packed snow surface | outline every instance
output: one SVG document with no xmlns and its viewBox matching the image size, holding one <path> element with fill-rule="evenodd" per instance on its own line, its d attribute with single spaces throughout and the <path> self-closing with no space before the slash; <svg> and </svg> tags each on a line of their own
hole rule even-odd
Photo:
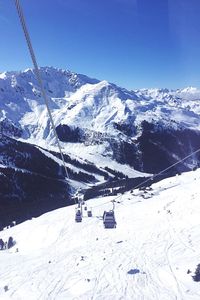
<svg viewBox="0 0 200 300">
<path fill-rule="evenodd" d="M 127 299 L 170 300 L 175 299 L 196 300 L 200 299 L 200 283 L 193 281 L 192 276 L 197 266 L 200 262 L 200 203 L 199 199 L 200 189 L 199 183 L 200 177 L 200 169 L 192 172 L 164 180 L 152 186 L 153 190 L 147 192 L 136 190 L 117 197 L 109 197 L 94 199 L 87 202 L 88 208 L 92 207 L 93 217 L 88 219 L 85 213 L 82 223 L 74 223 L 75 207 L 72 206 L 56 210 L 1 232 L 0 237 L 5 241 L 11 235 L 16 242 L 15 246 L 8 250 L 0 251 L 0 299 L 28 300 L 73 299 L 89 300 L 87 299 L 110 300 Z M 102 218 L 103 212 L 112 208 L 111 199 L 116 199 L 115 210 L 117 229 L 104 229 Z"/>
</svg>

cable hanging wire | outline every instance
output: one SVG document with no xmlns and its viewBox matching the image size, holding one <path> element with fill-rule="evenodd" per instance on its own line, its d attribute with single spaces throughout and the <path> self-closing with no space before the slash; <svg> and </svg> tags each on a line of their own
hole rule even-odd
<svg viewBox="0 0 200 300">
<path fill-rule="evenodd" d="M 190 154 L 179 160 L 173 164 L 157 173 L 150 176 L 148 176 L 150 177 L 139 184 L 132 188 L 133 189 L 137 189 L 145 184 L 145 183 L 150 182 L 155 178 L 160 175 L 169 170 L 173 167 L 184 161 L 194 155 L 198 153 L 199 151 L 200 153 L 200 148 L 198 148 L 198 149 L 190 153 Z M 116 200 L 117 199 L 119 198 L 123 195 L 119 194 L 121 195 L 114 197 L 115 202 Z"/>
<path fill-rule="evenodd" d="M 184 161 L 195 154 L 198 154 L 196 153 L 200 152 L 200 148 L 198 148 L 198 149 L 190 153 L 190 154 L 179 160 L 173 164 L 157 173 L 150 176 L 149 177 L 149 178 L 143 181 L 139 184 L 132 188 L 133 189 L 137 189 L 145 184 L 145 183 L 150 182 L 151 182 L 153 178 L 155 178 L 160 175 L 169 170 L 173 167 Z M 105 205 L 105 204 L 109 203 L 113 201 L 115 201 L 121 197 L 122 197 L 122 194 L 119 195 L 112 198 L 114 199 L 111 201 L 110 200 L 101 204 L 94 206 L 92 207 L 94 208 Z"/>
<path fill-rule="evenodd" d="M 139 184 L 135 187 L 133 188 L 135 189 L 139 188 L 141 186 L 145 183 L 149 182 L 150 181 L 154 178 L 155 178 L 160 175 L 169 170 L 173 167 L 184 161 L 189 158 L 195 154 L 198 154 L 196 153 L 200 152 L 200 148 L 198 148 L 198 149 L 192 152 L 188 155 L 181 159 L 176 162 L 168 167 L 160 171 L 160 172 L 153 175 L 148 179 Z"/>
<path fill-rule="evenodd" d="M 34 68 L 34 72 L 38 82 L 43 98 L 45 102 L 50 120 L 53 130 L 56 140 L 59 150 L 60 154 L 63 164 L 66 176 L 69 180 L 69 175 L 67 169 L 61 147 L 56 130 L 51 111 L 49 105 L 49 101 L 44 88 L 41 77 L 38 65 L 36 59 L 31 41 L 31 40 L 26 24 L 24 14 L 22 8 L 20 4 L 20 0 L 14 0 L 15 2 L 15 6 L 16 6 L 21 25 L 25 36 L 26 41 L 30 54 Z"/>
</svg>

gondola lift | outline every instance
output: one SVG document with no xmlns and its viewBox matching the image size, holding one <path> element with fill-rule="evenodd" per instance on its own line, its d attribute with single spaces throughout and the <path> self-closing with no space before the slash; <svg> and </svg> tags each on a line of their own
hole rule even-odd
<svg viewBox="0 0 200 300">
<path fill-rule="evenodd" d="M 87 211 L 87 215 L 88 217 L 92 217 L 92 209 L 91 209 Z"/>
<path fill-rule="evenodd" d="M 75 221 L 78 222 L 82 222 L 82 214 L 80 209 L 79 208 L 76 212 L 75 217 Z"/>
<path fill-rule="evenodd" d="M 104 211 L 103 218 L 104 229 L 105 228 L 116 228 L 117 223 L 116 222 L 114 210 L 115 206 L 114 205 L 114 201 L 112 201 L 113 205 L 113 209 L 109 211 Z"/>
</svg>

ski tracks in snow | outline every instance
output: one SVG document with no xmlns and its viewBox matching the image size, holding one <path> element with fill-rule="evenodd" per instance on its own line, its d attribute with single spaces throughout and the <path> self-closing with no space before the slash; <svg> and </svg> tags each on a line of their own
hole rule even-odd
<svg viewBox="0 0 200 300">
<path fill-rule="evenodd" d="M 139 196 L 123 195 L 115 210 L 117 225 L 116 229 L 104 229 L 102 218 L 103 211 L 112 208 L 111 198 L 90 200 L 93 207 L 93 218 L 83 217 L 83 223 L 74 223 L 74 206 L 55 211 L 10 229 L 9 233 L 16 239 L 19 252 L 15 254 L 14 249 L 0 253 L 1 264 L 3 268 L 0 272 L 0 297 L 6 295 L 6 299 L 19 300 L 118 300 L 189 300 L 200 299 L 200 294 L 196 285 L 192 280 L 191 275 L 187 275 L 187 269 L 195 267 L 199 257 L 199 215 L 188 201 L 188 207 L 184 207 L 187 203 L 187 198 L 180 209 L 182 198 L 176 199 L 180 192 L 172 196 L 171 191 L 163 190 L 164 197 L 158 194 L 149 199 L 143 199 Z M 8 290 L 5 294 L 2 288 L 8 284 Z M 8 233 L 2 231 L 2 238 L 5 239 Z M 197 196 L 194 205 L 199 208 Z M 180 187 L 176 186 L 172 188 L 179 191 Z M 187 219 L 182 222 L 183 217 Z"/>
</svg>

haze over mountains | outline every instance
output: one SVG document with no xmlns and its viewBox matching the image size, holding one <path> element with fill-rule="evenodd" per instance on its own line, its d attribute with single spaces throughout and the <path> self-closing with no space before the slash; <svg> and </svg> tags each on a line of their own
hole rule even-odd
<svg viewBox="0 0 200 300">
<path fill-rule="evenodd" d="M 22 72 L 7 72 L 0 74 L 0 185 L 1 208 L 11 212 L 11 218 L 2 217 L 2 226 L 16 219 L 28 218 L 54 208 L 70 204 L 69 191 L 73 193 L 79 188 L 86 190 L 94 188 L 100 184 L 105 184 L 107 189 L 115 182 L 118 187 L 123 179 L 140 178 L 157 173 L 200 147 L 200 105 L 200 90 L 191 87 L 179 90 L 155 89 L 146 89 L 129 91 L 106 81 L 101 81 L 68 71 L 49 67 L 45 67 L 40 70 L 46 92 L 49 98 L 49 102 L 58 135 L 62 145 L 70 180 L 65 180 L 64 172 L 46 109 L 33 70 L 29 69 Z M 198 167 L 199 163 L 199 153 L 171 169 L 166 176 Z M 130 186 L 134 186 L 135 182 L 130 180 Z"/>
</svg>

